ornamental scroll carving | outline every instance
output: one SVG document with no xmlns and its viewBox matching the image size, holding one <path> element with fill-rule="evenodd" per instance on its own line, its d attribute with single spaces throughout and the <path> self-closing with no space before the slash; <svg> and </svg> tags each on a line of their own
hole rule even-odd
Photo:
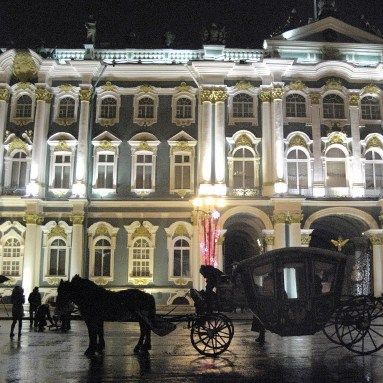
<svg viewBox="0 0 383 383">
<path fill-rule="evenodd" d="M 321 94 L 317 92 L 312 92 L 309 94 L 310 100 L 312 105 L 318 105 L 320 102 L 321 98 Z"/>
<path fill-rule="evenodd" d="M 186 82 L 181 82 L 181 84 L 175 88 L 178 93 L 183 92 L 190 92 L 191 88 L 192 88 L 191 86 L 186 84 Z"/>
<path fill-rule="evenodd" d="M 262 90 L 259 94 L 259 96 L 258 96 L 261 102 L 269 102 L 271 99 L 271 94 L 270 90 Z"/>
<path fill-rule="evenodd" d="M 75 213 L 70 216 L 70 222 L 72 222 L 74 224 L 82 224 L 84 220 L 84 213 Z"/>
<path fill-rule="evenodd" d="M 243 146 L 252 147 L 253 145 L 252 141 L 251 140 L 246 134 L 242 134 L 235 142 L 235 147 Z"/>
<path fill-rule="evenodd" d="M 176 237 L 178 236 L 187 237 L 189 238 L 190 236 L 185 226 L 181 224 L 179 224 L 175 230 L 174 232 L 174 236 Z"/>
<path fill-rule="evenodd" d="M 20 81 L 24 82 L 29 80 L 37 76 L 38 69 L 30 53 L 25 51 L 20 51 L 22 52 L 17 52 L 14 58 L 12 68 L 12 74 Z"/>
<path fill-rule="evenodd" d="M 55 153 L 57 151 L 69 152 L 71 151 L 70 147 L 65 140 L 60 140 L 58 144 L 58 146 L 57 144 L 54 149 Z"/>
<path fill-rule="evenodd" d="M 42 216 L 38 214 L 25 214 L 24 218 L 23 216 L 23 221 L 27 223 L 25 224 L 42 224 L 43 220 L 43 216 Z"/>
<path fill-rule="evenodd" d="M 65 240 L 67 239 L 67 235 L 64 228 L 58 225 L 57 225 L 53 227 L 52 228 L 48 234 L 48 239 L 55 237 L 60 237 L 65 239 Z"/>
<path fill-rule="evenodd" d="M 343 87 L 341 80 L 336 78 L 333 78 L 326 81 L 325 89 L 328 90 L 336 90 L 341 91 Z"/>
<path fill-rule="evenodd" d="M 0 101 L 4 101 L 8 102 L 9 100 L 9 93 L 8 89 L 7 89 L 3 87 L 1 88 L 0 89 Z"/>
<path fill-rule="evenodd" d="M 284 89 L 281 87 L 276 87 L 278 88 L 273 88 L 271 91 L 271 99 L 274 100 L 281 100 L 283 97 L 284 93 Z"/>
<path fill-rule="evenodd" d="M 193 151 L 193 147 L 189 145 L 189 142 L 187 141 L 178 141 L 176 145 L 172 146 L 171 150 L 171 154 L 173 154 L 177 152 L 191 152 Z M 150 149 L 144 149 L 147 150 L 152 150 Z"/>
<path fill-rule="evenodd" d="M 27 144 L 24 141 L 17 137 L 16 137 L 9 143 L 8 148 L 8 152 L 11 153 L 15 150 L 21 150 L 25 152 L 27 152 L 28 148 Z"/>
<path fill-rule="evenodd" d="M 52 95 L 47 89 L 40 87 L 38 87 L 35 91 L 36 101 L 45 101 L 46 103 L 50 103 L 52 99 Z"/>
<path fill-rule="evenodd" d="M 108 278 L 102 277 L 95 277 L 97 278 L 92 278 L 93 282 L 97 284 L 98 285 L 99 285 L 103 286 L 108 284 L 109 280 Z"/>
<path fill-rule="evenodd" d="M 228 95 L 225 89 L 221 89 L 217 88 L 215 89 L 205 89 L 201 91 L 201 101 L 203 102 L 207 101 L 213 103 L 219 102 L 223 102 L 227 99 Z"/>
<path fill-rule="evenodd" d="M 294 135 L 289 142 L 288 146 L 290 147 L 299 146 L 303 147 L 307 149 L 307 144 L 305 140 L 302 136 L 298 135 Z"/>
<path fill-rule="evenodd" d="M 250 89 L 252 86 L 250 82 L 246 81 L 240 81 L 235 84 L 235 89 L 239 91 L 246 90 Z"/>
<path fill-rule="evenodd" d="M 154 87 L 150 85 L 146 84 L 144 84 L 139 87 L 139 92 L 142 93 L 154 93 Z"/>
<path fill-rule="evenodd" d="M 352 106 L 358 106 L 359 104 L 360 98 L 359 94 L 353 93 L 348 96 L 349 105 Z"/>
<path fill-rule="evenodd" d="M 373 136 L 373 137 L 369 139 L 366 146 L 366 150 L 367 150 L 372 147 L 376 147 L 381 148 L 383 149 L 383 144 L 381 140 L 376 136 Z"/>
<path fill-rule="evenodd" d="M 301 91 L 305 89 L 306 87 L 306 85 L 300 80 L 295 80 L 288 85 L 290 90 L 299 90 Z"/>
<path fill-rule="evenodd" d="M 151 281 L 151 279 L 147 278 L 132 278 L 132 281 L 133 285 L 139 285 L 137 286 L 148 285 Z"/>
<path fill-rule="evenodd" d="M 90 89 L 81 89 L 79 92 L 79 97 L 81 101 L 90 101 L 92 96 L 92 90 Z"/>
<path fill-rule="evenodd" d="M 107 91 L 116 92 L 117 88 L 117 86 L 113 84 L 109 81 L 108 81 L 103 85 L 100 87 L 104 90 L 102 91 Z"/>
<path fill-rule="evenodd" d="M 67 93 L 71 91 L 72 91 L 73 87 L 71 84 L 62 84 L 58 87 L 60 91 L 60 92 Z"/>
<path fill-rule="evenodd" d="M 108 151 L 115 152 L 116 150 L 116 149 L 110 141 L 106 140 L 101 140 L 103 141 L 100 141 L 98 146 L 97 147 L 96 151 Z"/>
<path fill-rule="evenodd" d="M 95 231 L 94 237 L 102 236 L 108 237 L 110 238 L 111 236 L 108 229 L 106 225 L 102 224 L 100 225 L 99 225 Z"/>
<path fill-rule="evenodd" d="M 380 236 L 376 235 L 372 235 L 368 237 L 372 245 L 382 245 L 383 243 L 383 237 L 381 234 Z"/>
<path fill-rule="evenodd" d="M 379 95 L 380 91 L 381 91 L 380 88 L 373 84 L 367 84 L 362 90 L 361 94 L 364 95 L 366 94 Z"/>
<path fill-rule="evenodd" d="M 138 237 L 144 237 L 149 239 L 150 241 L 151 237 L 151 234 L 147 228 L 145 226 L 141 225 L 135 230 L 132 236 L 132 239 L 134 239 Z"/>
<path fill-rule="evenodd" d="M 274 223 L 275 224 L 282 223 L 286 224 L 299 223 L 303 220 L 303 215 L 300 211 L 295 212 L 291 212 L 288 211 L 284 212 L 279 212 L 274 214 L 272 218 Z"/>
</svg>

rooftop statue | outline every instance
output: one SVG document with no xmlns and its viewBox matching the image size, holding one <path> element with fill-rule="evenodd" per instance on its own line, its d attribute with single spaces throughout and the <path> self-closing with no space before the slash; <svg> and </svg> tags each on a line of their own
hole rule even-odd
<svg viewBox="0 0 383 383">
<path fill-rule="evenodd" d="M 317 3 L 317 11 L 318 19 L 322 19 L 327 17 L 330 16 L 334 16 L 337 10 L 336 8 L 336 4 L 335 0 L 319 0 Z"/>
<path fill-rule="evenodd" d="M 202 36 L 204 44 L 225 44 L 226 42 L 226 32 L 225 27 L 221 27 L 214 23 L 212 24 L 211 24 L 210 28 L 204 28 L 202 32 Z"/>
<path fill-rule="evenodd" d="M 88 44 L 95 44 L 96 36 L 96 22 L 91 14 L 89 17 L 89 20 L 85 23 L 86 33 L 87 31 L 86 42 Z"/>
<path fill-rule="evenodd" d="M 165 46 L 168 48 L 170 48 L 174 42 L 175 38 L 175 36 L 172 32 L 168 31 L 164 33 L 165 42 Z"/>
</svg>

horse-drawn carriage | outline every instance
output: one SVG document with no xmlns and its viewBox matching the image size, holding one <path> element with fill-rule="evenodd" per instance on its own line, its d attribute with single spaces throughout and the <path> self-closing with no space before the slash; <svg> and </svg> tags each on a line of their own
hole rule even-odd
<svg viewBox="0 0 383 383">
<path fill-rule="evenodd" d="M 323 330 L 328 339 L 347 348 L 353 352 L 364 355 L 374 353 L 383 347 L 383 299 L 370 296 L 342 296 L 342 291 L 346 265 L 346 255 L 324 249 L 299 247 L 275 250 L 243 261 L 238 266 L 238 273 L 240 274 L 249 307 L 267 330 L 282 336 L 292 336 L 311 335 Z M 206 294 L 202 295 L 192 291 L 191 295 L 196 303 L 196 315 L 189 319 L 191 330 L 191 342 L 198 352 L 204 355 L 216 356 L 227 350 L 234 335 L 233 321 L 222 312 L 232 311 L 236 294 L 235 289 L 230 288 L 230 283 L 217 283 L 216 299 L 206 298 Z M 210 302 L 215 302 L 212 307 Z"/>
</svg>

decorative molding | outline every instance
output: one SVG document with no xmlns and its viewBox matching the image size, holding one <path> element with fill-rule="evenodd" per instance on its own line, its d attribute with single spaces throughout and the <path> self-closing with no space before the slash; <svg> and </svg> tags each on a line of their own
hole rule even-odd
<svg viewBox="0 0 383 383">
<path fill-rule="evenodd" d="M 77 224 L 83 224 L 84 220 L 84 213 L 74 213 L 69 217 L 70 223 L 71 221 L 74 225 Z"/>
<path fill-rule="evenodd" d="M 341 80 L 336 78 L 333 78 L 326 81 L 325 89 L 328 90 L 336 90 L 340 91 L 344 88 L 343 87 Z"/>
<path fill-rule="evenodd" d="M 152 283 L 152 278 L 147 278 L 135 277 L 131 277 L 130 280 L 133 284 L 134 285 L 139 286 L 148 285 L 151 281 Z"/>
<path fill-rule="evenodd" d="M 186 84 L 186 82 L 181 82 L 181 84 L 179 86 L 175 87 L 175 88 L 178 93 L 181 92 L 190 92 L 191 88 L 192 88 L 191 86 Z"/>
<path fill-rule="evenodd" d="M 292 82 L 291 82 L 288 86 L 290 90 L 299 90 L 301 91 L 305 89 L 306 87 L 306 85 L 300 80 L 296 80 Z"/>
<path fill-rule="evenodd" d="M 248 90 L 253 87 L 252 86 L 250 82 L 246 81 L 240 81 L 235 84 L 235 89 L 238 91 Z"/>
<path fill-rule="evenodd" d="M 17 137 L 15 137 L 8 145 L 8 150 L 6 150 L 10 153 L 14 151 L 15 150 L 22 150 L 26 152 L 27 152 L 28 148 L 27 144 L 21 139 Z"/>
<path fill-rule="evenodd" d="M 27 223 L 25 224 L 38 224 L 40 225 L 43 221 L 44 217 L 43 216 L 38 214 L 34 214 L 26 213 L 23 218 L 23 221 Z"/>
<path fill-rule="evenodd" d="M 60 237 L 65 239 L 65 240 L 67 239 L 67 235 L 64 228 L 58 225 L 57 225 L 53 227 L 52 228 L 48 234 L 48 239 L 52 238 L 53 237 Z"/>
<path fill-rule="evenodd" d="M 302 234 L 301 237 L 301 245 L 304 246 L 308 246 L 311 240 L 311 235 L 307 234 Z"/>
<path fill-rule="evenodd" d="M 39 88 L 36 88 L 35 93 L 36 101 L 45 101 L 46 103 L 50 103 L 52 99 L 53 95 L 46 89 L 41 87 L 37 87 Z"/>
<path fill-rule="evenodd" d="M 178 195 L 183 199 L 187 196 L 192 194 L 192 191 L 188 189 L 177 189 L 173 191 L 175 192 L 174 193 Z"/>
<path fill-rule="evenodd" d="M 355 93 L 353 93 L 348 95 L 348 101 L 350 106 L 359 106 L 360 98 L 359 94 Z"/>
<path fill-rule="evenodd" d="M 380 94 L 381 90 L 380 88 L 373 84 L 369 84 L 362 88 L 361 95 L 369 94 L 378 95 Z"/>
<path fill-rule="evenodd" d="M 227 99 L 228 95 L 226 91 L 226 89 L 214 88 L 216 89 L 203 89 L 201 92 L 201 101 L 204 102 L 208 101 L 209 102 L 214 103 L 219 102 L 223 102 Z"/>
<path fill-rule="evenodd" d="M 366 150 L 370 149 L 371 147 L 375 147 L 382 148 L 383 150 L 383 144 L 381 140 L 376 136 L 372 136 L 368 141 L 366 145 Z"/>
<path fill-rule="evenodd" d="M 187 279 L 180 277 L 181 278 L 177 278 L 173 280 L 173 283 L 177 286 L 183 286 L 187 285 L 190 280 L 190 279 L 191 278 Z"/>
<path fill-rule="evenodd" d="M 103 285 L 107 285 L 110 280 L 110 278 L 104 277 L 94 277 L 93 276 L 92 281 L 98 285 L 105 286 Z"/>
<path fill-rule="evenodd" d="M 69 126 L 76 122 L 75 118 L 71 117 L 57 117 L 55 120 L 56 123 L 61 126 Z"/>
<path fill-rule="evenodd" d="M 147 141 L 141 141 L 139 145 L 138 145 L 136 150 L 139 151 L 149 151 L 153 152 L 154 150 L 154 148 L 150 146 L 149 145 Z"/>
<path fill-rule="evenodd" d="M 142 93 L 154 93 L 154 87 L 150 85 L 146 84 L 142 84 L 144 85 L 139 86 L 139 92 Z"/>
<path fill-rule="evenodd" d="M 62 278 L 58 277 L 52 277 L 47 276 L 43 279 L 50 285 L 53 286 L 59 285 L 60 282 Z"/>
<path fill-rule="evenodd" d="M 308 149 L 307 144 L 305 140 L 301 135 L 297 134 L 290 139 L 288 146 L 290 148 L 296 146 L 300 146 L 305 148 Z"/>
<path fill-rule="evenodd" d="M 281 100 L 283 97 L 284 93 L 284 89 L 281 87 L 276 87 L 271 90 L 271 98 L 273 101 L 276 100 Z"/>
<path fill-rule="evenodd" d="M 90 89 L 81 89 L 79 92 L 79 97 L 81 101 L 90 101 L 92 97 L 92 90 Z"/>
<path fill-rule="evenodd" d="M 318 105 L 320 102 L 321 98 L 321 94 L 317 92 L 312 92 L 310 93 L 309 94 L 310 100 L 312 105 Z"/>
<path fill-rule="evenodd" d="M 73 90 L 73 86 L 70 84 L 62 84 L 58 86 L 58 87 L 60 91 L 61 92 L 68 93 Z"/>
<path fill-rule="evenodd" d="M 193 150 L 193 146 L 190 145 L 188 141 L 180 140 L 176 145 L 172 146 L 171 150 L 171 154 L 173 154 L 176 152 L 192 152 Z M 147 150 L 153 150 L 151 149 L 144 149 Z"/>
<path fill-rule="evenodd" d="M 9 93 L 8 89 L 4 87 L 0 87 L 0 101 L 4 101 L 8 102 L 9 100 L 10 93 Z"/>
<path fill-rule="evenodd" d="M 103 151 L 107 151 L 116 152 L 116 147 L 110 142 L 112 141 L 107 140 L 104 140 L 100 141 L 98 146 L 96 148 L 96 152 Z"/>
<path fill-rule="evenodd" d="M 275 237 L 271 235 L 268 235 L 264 237 L 264 242 L 265 240 L 266 245 L 273 246 L 274 244 Z"/>
<path fill-rule="evenodd" d="M 259 189 L 257 188 L 235 188 L 234 190 L 233 188 L 231 194 L 235 197 L 254 197 L 259 195 L 260 193 Z"/>
<path fill-rule="evenodd" d="M 22 81 L 16 84 L 16 90 L 20 91 L 21 90 L 32 90 L 33 88 L 31 83 L 27 82 L 24 82 Z"/>
<path fill-rule="evenodd" d="M 342 135 L 338 134 L 333 134 L 335 135 L 332 135 L 329 141 L 330 144 L 343 144 L 344 142 Z"/>
<path fill-rule="evenodd" d="M 252 147 L 253 147 L 253 143 L 251 139 L 245 134 L 241 134 L 235 142 L 235 147 L 243 146 Z"/>
<path fill-rule="evenodd" d="M 189 238 L 190 236 L 187 229 L 184 224 L 179 224 L 175 230 L 174 232 L 174 236 L 180 236 L 187 237 Z"/>
<path fill-rule="evenodd" d="M 274 213 L 272 219 L 275 225 L 276 224 L 281 223 L 288 224 L 295 223 L 299 223 L 303 220 L 303 216 L 302 212 L 293 212 L 285 211 L 287 212 L 282 212 Z"/>
<path fill-rule="evenodd" d="M 110 238 L 111 236 L 108 229 L 106 225 L 102 224 L 100 224 L 96 229 L 94 235 L 94 237 L 103 236 L 109 237 Z"/>
<path fill-rule="evenodd" d="M 259 94 L 259 98 L 261 102 L 269 102 L 271 99 L 271 94 L 270 90 L 261 90 L 261 92 Z"/>
<path fill-rule="evenodd" d="M 56 152 L 57 151 L 71 152 L 71 149 L 67 142 L 64 140 L 60 140 L 58 144 L 54 147 L 54 151 Z"/>
<path fill-rule="evenodd" d="M 117 90 L 117 86 L 112 84 L 110 81 L 108 81 L 103 85 L 100 87 L 104 90 L 102 91 L 107 91 L 116 92 Z"/>
<path fill-rule="evenodd" d="M 369 236 L 368 237 L 368 238 L 370 241 L 372 245 L 383 245 L 383 236 L 373 235 Z"/>
<path fill-rule="evenodd" d="M 26 81 L 32 78 L 37 76 L 38 69 L 30 53 L 26 51 L 22 51 L 20 52 L 16 52 L 13 62 L 12 69 L 12 74 L 20 81 Z"/>
<path fill-rule="evenodd" d="M 134 239 L 138 237 L 145 237 L 151 240 L 151 234 L 147 228 L 145 226 L 141 225 L 138 227 L 137 227 L 132 235 L 132 239 Z"/>
</svg>

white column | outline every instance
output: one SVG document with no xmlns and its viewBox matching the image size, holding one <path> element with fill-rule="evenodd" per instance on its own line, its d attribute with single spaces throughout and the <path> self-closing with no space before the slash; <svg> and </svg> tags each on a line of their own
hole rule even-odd
<svg viewBox="0 0 383 383">
<path fill-rule="evenodd" d="M 25 240 L 25 247 L 23 264 L 23 268 L 22 287 L 23 287 L 25 296 L 28 297 L 29 293 L 32 292 L 34 286 L 40 282 L 36 279 L 36 275 L 39 275 L 39 267 L 36 266 L 40 264 L 40 253 L 38 250 L 37 245 L 41 243 L 39 239 L 39 235 L 41 237 L 40 226 L 42 219 L 41 215 L 34 213 L 26 213 L 25 218 L 26 225 Z"/>
<path fill-rule="evenodd" d="M 299 215 L 299 219 L 297 213 L 297 217 L 293 217 L 290 224 L 289 225 L 289 247 L 299 247 L 302 245 L 301 240 L 301 221 L 300 212 Z"/>
<path fill-rule="evenodd" d="M 360 98 L 358 94 L 350 94 L 349 97 L 350 121 L 351 128 L 352 146 L 353 155 L 352 164 L 352 178 L 351 193 L 352 197 L 364 197 L 364 185 L 362 167 L 361 155 L 360 132 L 360 128 L 359 124 L 360 120 L 359 103 Z"/>
<path fill-rule="evenodd" d="M 29 195 L 43 197 L 45 189 L 45 177 L 47 148 L 47 144 L 46 142 L 47 138 L 50 107 L 50 103 L 52 95 L 48 90 L 44 88 L 45 84 L 36 84 L 36 106 L 34 130 L 30 178 L 30 183 L 27 188 L 27 194 Z"/>
<path fill-rule="evenodd" d="M 83 277 L 83 247 L 84 249 L 83 221 L 84 217 L 83 214 L 72 214 L 71 220 L 73 224 L 72 237 L 71 253 L 70 264 L 70 278 L 77 274 Z"/>
<path fill-rule="evenodd" d="M 302 229 L 301 232 L 301 246 L 304 247 L 309 247 L 309 246 L 311 239 L 311 235 L 313 230 L 311 229 Z"/>
<path fill-rule="evenodd" d="M 272 134 L 271 130 L 270 97 L 271 97 L 270 90 L 262 90 L 260 94 L 259 93 L 259 98 L 262 104 L 262 157 L 262 192 L 263 196 L 271 196 L 273 193 L 273 157 L 272 159 L 273 147 Z"/>
<path fill-rule="evenodd" d="M 200 247 L 199 238 L 199 231 L 198 216 L 196 212 L 193 212 L 193 229 L 192 246 L 192 250 L 191 267 L 193 288 L 200 290 L 202 286 L 201 281 L 199 270 L 201 265 Z"/>
<path fill-rule="evenodd" d="M 202 118 L 199 139 L 199 164 L 198 162 L 199 170 L 199 187 L 204 184 L 212 185 L 212 129 L 213 131 L 212 122 L 212 110 L 213 106 L 210 100 L 206 100 L 206 93 L 203 93 L 201 97 L 202 103 Z M 205 92 L 210 92 L 208 91 L 202 91 Z"/>
<path fill-rule="evenodd" d="M 92 95 L 92 90 L 88 88 L 84 88 L 80 90 L 79 96 L 81 101 L 80 106 L 79 127 L 78 138 L 77 153 L 75 175 L 75 181 L 73 185 L 72 194 L 79 197 L 84 197 L 86 193 L 86 188 L 88 161 L 88 139 L 90 111 L 90 102 Z"/>
<path fill-rule="evenodd" d="M 3 146 L 4 142 L 4 134 L 6 129 L 7 117 L 8 106 L 9 94 L 8 88 L 10 87 L 6 84 L 0 84 L 0 194 L 3 186 L 3 178 L 4 156 L 4 150 Z"/>
<path fill-rule="evenodd" d="M 375 297 L 381 297 L 383 293 L 383 229 L 376 229 L 374 230 L 370 230 L 364 233 L 364 234 L 368 236 L 372 245 L 373 251 L 372 270 L 373 268 L 373 293 Z"/>
<path fill-rule="evenodd" d="M 265 228 L 262 232 L 263 237 L 266 244 L 266 251 L 270 251 L 274 249 L 274 230 L 267 230 Z"/>
<path fill-rule="evenodd" d="M 225 175 L 226 165 L 225 140 L 225 104 L 223 100 L 215 102 L 215 132 L 214 136 L 215 154 L 214 164 L 215 166 L 215 184 L 219 184 L 225 187 Z"/>
<path fill-rule="evenodd" d="M 312 129 L 313 151 L 314 160 L 313 167 L 313 193 L 314 197 L 322 197 L 325 195 L 325 191 L 323 169 L 322 159 L 321 136 L 321 130 L 320 107 L 319 103 L 321 97 L 319 93 L 310 93 L 311 107 L 311 119 Z"/>
<path fill-rule="evenodd" d="M 272 104 L 272 119 L 273 123 L 272 130 L 272 140 L 274 144 L 274 152 L 273 161 L 274 169 L 273 174 L 274 172 L 274 193 L 283 193 L 287 192 L 287 186 L 285 174 L 284 148 L 283 125 L 283 105 L 282 101 L 283 95 L 283 87 L 276 87 L 271 90 Z"/>
</svg>

